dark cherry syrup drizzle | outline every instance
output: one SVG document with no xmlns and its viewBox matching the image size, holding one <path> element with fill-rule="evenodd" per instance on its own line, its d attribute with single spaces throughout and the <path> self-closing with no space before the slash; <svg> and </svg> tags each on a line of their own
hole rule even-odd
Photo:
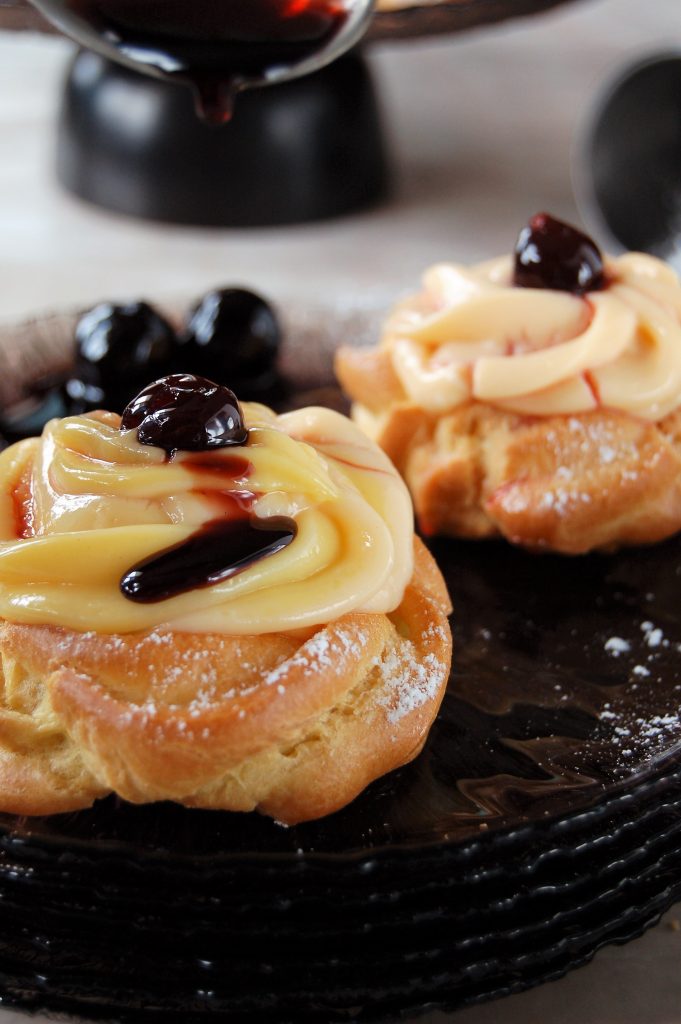
<svg viewBox="0 0 681 1024">
<path fill-rule="evenodd" d="M 590 237 L 571 226 L 546 213 L 539 213 L 532 217 L 519 234 L 515 249 L 515 260 L 513 284 L 520 287 L 554 289 L 571 292 L 578 295 L 605 288 L 607 284 L 601 252 L 596 244 Z"/>
<path fill-rule="evenodd" d="M 195 91 L 198 113 L 212 124 L 225 124 L 232 115 L 234 96 L 245 84 L 263 84 L 274 74 L 298 65 L 326 49 L 346 23 L 348 12 L 339 0 L 154 0 L 153 4 L 147 0 L 36 0 L 36 6 L 72 37 L 92 49 L 161 77 L 188 83 Z"/>
<path fill-rule="evenodd" d="M 283 517 L 259 520 L 249 515 L 256 493 L 242 489 L 234 492 L 218 492 L 216 496 L 224 507 L 224 516 L 211 520 L 184 541 L 133 566 L 121 579 L 120 590 L 126 598 L 141 603 L 153 603 L 198 588 L 221 582 L 245 570 L 248 566 L 285 548 L 296 536 L 297 528 L 293 520 Z M 205 453 L 189 459 L 184 465 L 200 474 L 210 471 L 243 483 L 251 470 L 248 459 L 239 457 L 211 459 L 210 453 L 221 448 L 247 445 L 248 434 L 236 396 L 227 388 L 191 374 L 176 374 L 161 379 L 143 390 L 125 409 L 121 422 L 121 430 L 136 429 L 139 443 L 164 448 L 170 461 L 178 451 Z"/>
<path fill-rule="evenodd" d="M 259 526 L 256 521 L 219 519 L 209 522 L 182 543 L 136 565 L 121 579 L 121 591 L 126 598 L 141 603 L 155 603 L 188 591 L 222 582 L 243 571 L 255 562 L 272 555 L 288 546 L 297 534 L 294 521 L 283 517 L 273 517 Z"/>
</svg>

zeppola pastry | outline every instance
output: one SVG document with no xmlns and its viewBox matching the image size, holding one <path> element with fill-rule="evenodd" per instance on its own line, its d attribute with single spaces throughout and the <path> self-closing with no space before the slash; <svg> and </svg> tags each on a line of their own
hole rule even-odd
<svg viewBox="0 0 681 1024">
<path fill-rule="evenodd" d="M 408 482 L 422 532 L 469 537 L 503 536 L 520 545 L 572 553 L 661 540 L 681 528 L 681 284 L 672 269 L 652 256 L 634 253 L 605 260 L 589 237 L 546 214 L 538 214 L 520 234 L 514 258 L 504 257 L 468 268 L 457 264 L 438 264 L 425 273 L 422 292 L 399 305 L 388 319 L 379 347 L 369 350 L 342 348 L 337 355 L 336 374 L 354 402 L 353 415 L 359 426 L 382 446 Z"/>
<path fill-rule="evenodd" d="M 145 389 L 120 416 L 100 411 L 49 422 L 41 437 L 20 442 L 0 453 L 0 810 L 23 814 L 48 814 L 79 809 L 112 792 L 133 803 L 170 800 L 189 806 L 246 811 L 256 808 L 287 823 L 318 817 L 342 807 L 374 779 L 413 758 L 422 747 L 447 683 L 451 650 L 446 587 L 431 557 L 414 534 L 411 502 L 403 483 L 384 454 L 347 419 L 327 409 L 310 408 L 278 416 L 263 405 L 239 404 L 230 390 L 190 375 L 173 375 Z"/>
</svg>

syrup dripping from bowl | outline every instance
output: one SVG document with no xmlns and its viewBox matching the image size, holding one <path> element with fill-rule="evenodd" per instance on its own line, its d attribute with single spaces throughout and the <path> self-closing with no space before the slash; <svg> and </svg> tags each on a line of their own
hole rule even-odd
<svg viewBox="0 0 681 1024">
<path fill-rule="evenodd" d="M 78 43 L 114 61 L 155 77 L 182 82 L 193 89 L 198 113 L 208 123 L 222 125 L 231 119 L 235 97 L 242 89 L 290 80 L 321 68 L 350 48 L 367 28 L 374 0 L 185 0 L 32 0 L 34 6 L 62 31 Z"/>
</svg>

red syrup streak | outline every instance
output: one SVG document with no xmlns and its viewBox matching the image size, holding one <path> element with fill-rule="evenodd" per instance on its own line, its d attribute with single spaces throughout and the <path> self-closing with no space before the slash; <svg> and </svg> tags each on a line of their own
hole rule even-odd
<svg viewBox="0 0 681 1024">
<path fill-rule="evenodd" d="M 17 539 L 26 539 L 35 536 L 33 496 L 31 485 L 30 472 L 25 472 L 20 478 L 12 493 L 12 497 L 15 525 L 15 531 Z"/>
<path fill-rule="evenodd" d="M 181 465 L 203 476 L 216 475 L 216 487 L 196 486 L 192 488 L 192 493 L 202 496 L 213 504 L 225 518 L 238 519 L 250 514 L 254 503 L 259 495 L 247 487 L 247 481 L 254 468 L 249 460 L 240 456 L 224 455 L 224 448 L 220 454 L 202 453 L 192 454 L 188 458 L 185 452 Z M 229 488 L 224 487 L 225 477 L 232 481 Z M 177 461 L 175 455 L 168 455 L 168 462 Z"/>
<path fill-rule="evenodd" d="M 585 383 L 589 389 L 597 406 L 600 407 L 602 403 L 597 383 L 590 371 L 586 371 L 582 374 Z"/>
<path fill-rule="evenodd" d="M 360 471 L 368 471 L 387 476 L 393 476 L 392 471 L 378 467 L 371 467 L 366 464 L 357 463 L 334 454 L 327 454 L 329 459 L 338 463 Z"/>
<path fill-rule="evenodd" d="M 168 455 L 167 461 L 191 468 L 195 472 L 215 474 L 222 477 L 227 476 L 235 480 L 245 480 L 253 471 L 253 464 L 245 457 L 224 454 L 224 449 L 214 454 L 208 452 L 196 453 L 183 453 L 183 460 L 177 460 L 177 452 Z"/>
<path fill-rule="evenodd" d="M 163 78 L 179 80 L 192 86 L 199 115 L 210 124 L 223 125 L 231 119 L 235 95 L 246 84 L 261 84 L 277 73 L 291 69 L 327 49 L 342 28 L 349 14 L 340 0 L 36 0 L 36 5 L 70 35 L 88 47 Z"/>
<path fill-rule="evenodd" d="M 256 562 L 277 553 L 291 543 L 297 532 L 296 522 L 286 517 L 258 518 L 252 515 L 252 507 L 259 494 L 243 487 L 254 468 L 245 457 L 201 452 L 184 458 L 180 464 L 200 476 L 213 473 L 222 485 L 215 488 L 195 487 L 192 492 L 207 497 L 221 514 L 203 525 L 184 541 L 136 564 L 121 578 L 120 589 L 125 598 L 140 603 L 154 603 L 196 589 L 222 582 L 243 571 Z M 230 480 L 241 485 L 238 489 L 227 487 Z M 176 456 L 170 455 L 167 461 L 174 461 Z"/>
</svg>

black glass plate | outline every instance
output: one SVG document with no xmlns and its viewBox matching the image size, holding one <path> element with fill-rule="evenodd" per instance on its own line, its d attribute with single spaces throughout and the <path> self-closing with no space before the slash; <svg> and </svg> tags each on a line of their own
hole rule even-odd
<svg viewBox="0 0 681 1024">
<path fill-rule="evenodd" d="M 429 1003 L 454 1006 L 524 988 L 587 960 L 602 943 L 632 937 L 650 923 L 680 894 L 681 757 L 681 622 L 674 609 L 681 579 L 681 538 L 654 547 L 575 559 L 528 554 L 501 543 L 433 542 L 431 547 L 450 585 L 454 606 L 455 661 L 447 696 L 423 754 L 416 762 L 373 785 L 348 808 L 329 818 L 288 829 L 256 816 L 193 811 L 169 805 L 136 808 L 109 798 L 88 812 L 41 819 L 0 818 L 0 984 L 4 1001 L 21 1006 L 75 1010 L 87 1018 L 214 1020 L 348 1019 L 360 1012 L 369 1020 Z M 32 923 L 37 905 L 43 909 L 39 928 Z M 374 939 L 381 942 L 381 954 L 370 955 Z"/>
<path fill-rule="evenodd" d="M 489 831 L 587 808 L 605 792 L 638 783 L 678 756 L 681 745 L 681 620 L 676 609 L 681 580 L 681 538 L 653 547 L 579 558 L 529 554 L 501 543 L 464 543 L 441 539 L 430 546 L 447 580 L 453 600 L 454 663 L 448 693 L 425 750 L 419 760 L 373 785 L 347 809 L 320 821 L 287 828 L 260 817 L 185 810 L 171 805 L 136 808 L 110 798 L 86 813 L 19 821 L 0 816 L 2 826 L 50 843 L 133 845 L 139 853 L 224 859 L 326 856 L 349 859 L 394 850 L 457 844 Z"/>
</svg>

